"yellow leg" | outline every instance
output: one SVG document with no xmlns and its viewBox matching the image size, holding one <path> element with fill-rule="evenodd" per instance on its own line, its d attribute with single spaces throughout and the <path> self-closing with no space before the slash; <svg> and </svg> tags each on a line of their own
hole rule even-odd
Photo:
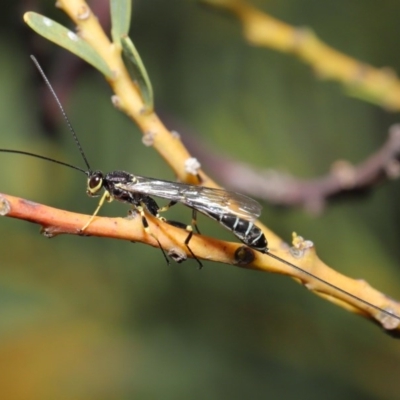
<svg viewBox="0 0 400 400">
<path fill-rule="evenodd" d="M 80 232 L 84 232 L 89 225 L 90 225 L 104 203 L 105 201 L 110 202 L 112 201 L 112 197 L 111 197 L 109 192 L 107 191 L 105 191 L 101 198 L 97 207 L 93 214 L 90 218 L 88 222 L 85 224 L 83 228 L 81 228 Z"/>
<path fill-rule="evenodd" d="M 177 203 L 176 201 L 171 201 L 171 202 L 167 204 L 168 205 L 162 207 L 158 209 L 158 213 L 161 213 L 166 211 Z"/>
</svg>

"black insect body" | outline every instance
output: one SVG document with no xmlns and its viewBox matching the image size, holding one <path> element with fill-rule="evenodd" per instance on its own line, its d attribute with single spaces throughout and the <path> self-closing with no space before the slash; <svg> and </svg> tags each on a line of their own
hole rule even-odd
<svg viewBox="0 0 400 400">
<path fill-rule="evenodd" d="M 193 233 L 192 226 L 173 221 L 169 221 L 159 215 L 178 202 L 193 209 L 193 224 L 197 230 L 196 213 L 198 211 L 217 221 L 224 227 L 233 233 L 245 244 L 254 249 L 264 253 L 268 251 L 266 238 L 262 231 L 252 222 L 261 214 L 261 207 L 259 203 L 248 197 L 235 192 L 231 192 L 224 190 L 191 185 L 182 183 L 137 176 L 124 171 L 114 171 L 105 175 L 100 171 L 89 173 L 87 193 L 91 196 L 98 196 L 102 188 L 105 190 L 98 207 L 92 217 L 85 226 L 83 230 L 89 225 L 105 201 L 116 200 L 130 204 L 142 214 L 142 218 L 145 229 L 148 230 L 148 224 L 145 218 L 144 209 L 154 216 L 172 225 L 185 229 L 189 232 L 185 244 L 190 252 L 197 260 L 201 264 L 190 248 L 189 244 Z M 154 196 L 170 200 L 167 206 L 160 208 L 150 196 Z"/>
</svg>

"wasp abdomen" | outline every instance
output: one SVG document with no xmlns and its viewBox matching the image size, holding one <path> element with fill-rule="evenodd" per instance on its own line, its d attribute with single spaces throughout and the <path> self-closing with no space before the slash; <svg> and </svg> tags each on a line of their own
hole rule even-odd
<svg viewBox="0 0 400 400">
<path fill-rule="evenodd" d="M 268 244 L 266 238 L 261 229 L 256 226 L 253 222 L 240 218 L 233 214 L 226 213 L 222 214 L 207 213 L 210 217 L 216 220 L 233 233 L 245 244 L 250 247 L 261 252 L 265 252 L 268 250 L 267 246 Z"/>
</svg>

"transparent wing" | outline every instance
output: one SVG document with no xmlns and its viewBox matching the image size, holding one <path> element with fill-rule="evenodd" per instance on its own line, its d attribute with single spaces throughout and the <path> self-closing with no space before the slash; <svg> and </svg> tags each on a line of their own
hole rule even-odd
<svg viewBox="0 0 400 400">
<path fill-rule="evenodd" d="M 137 182 L 117 184 L 119 187 L 130 192 L 136 192 L 151 196 L 155 196 L 184 204 L 206 214 L 211 213 L 232 213 L 241 218 L 252 221 L 258 218 L 261 213 L 261 205 L 253 199 L 239 193 L 224 190 L 186 184 L 177 182 L 167 181 L 143 177 L 135 175 Z"/>
</svg>

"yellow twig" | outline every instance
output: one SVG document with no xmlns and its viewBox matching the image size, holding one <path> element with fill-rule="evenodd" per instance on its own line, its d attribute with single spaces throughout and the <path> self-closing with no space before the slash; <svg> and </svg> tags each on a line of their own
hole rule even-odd
<svg viewBox="0 0 400 400">
<path fill-rule="evenodd" d="M 181 181 L 191 183 L 197 183 L 197 177 L 185 171 L 185 162 L 191 156 L 177 135 L 173 135 L 164 125 L 155 112 L 145 113 L 145 106 L 137 87 L 131 79 L 122 59 L 120 47 L 110 42 L 103 30 L 96 17 L 84 0 L 59 0 L 57 4 L 67 13 L 77 26 L 79 36 L 90 44 L 105 61 L 114 74 L 114 78 L 108 81 L 115 95 L 114 104 L 131 118 L 137 125 L 145 136 L 150 136 L 153 146 L 170 166 Z M 201 176 L 204 184 L 209 187 L 218 187 L 211 179 L 202 172 Z M 81 18 L 82 14 L 86 18 Z"/>
<path fill-rule="evenodd" d="M 316 36 L 311 29 L 294 27 L 264 13 L 242 0 L 201 0 L 206 4 L 227 10 L 236 16 L 242 23 L 244 35 L 251 45 L 267 47 L 283 52 L 295 55 L 311 66 L 318 76 L 323 79 L 331 79 L 341 82 L 345 87 L 347 92 L 354 96 L 381 106 L 392 111 L 400 111 L 400 82 L 396 74 L 392 69 L 386 68 L 378 69 L 344 54 L 327 45 Z"/>
</svg>

